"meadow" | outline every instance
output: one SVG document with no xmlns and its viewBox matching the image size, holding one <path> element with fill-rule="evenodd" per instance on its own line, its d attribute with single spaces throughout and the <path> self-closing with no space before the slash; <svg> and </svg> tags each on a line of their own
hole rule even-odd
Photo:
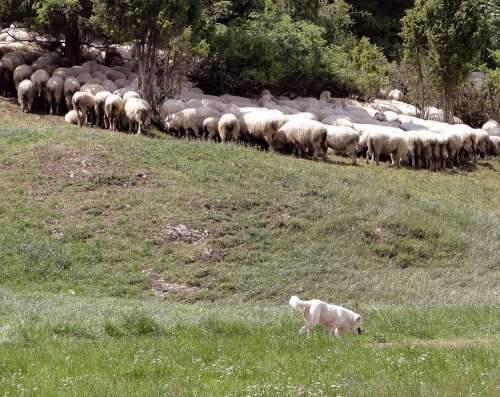
<svg viewBox="0 0 500 397">
<path fill-rule="evenodd" d="M 424 396 L 495 395 L 499 392 L 500 330 L 500 160 L 482 160 L 461 169 L 435 173 L 405 168 L 395 170 L 386 164 L 350 166 L 350 160 L 331 155 L 328 162 L 316 162 L 259 151 L 254 148 L 175 139 L 156 133 L 151 138 L 64 125 L 59 117 L 22 115 L 14 104 L 0 100 L 0 395 L 66 396 L 159 395 L 257 395 Z M 338 303 L 364 314 L 366 334 L 337 340 L 318 331 L 309 338 L 296 335 L 303 319 L 286 306 L 291 294 Z"/>
</svg>

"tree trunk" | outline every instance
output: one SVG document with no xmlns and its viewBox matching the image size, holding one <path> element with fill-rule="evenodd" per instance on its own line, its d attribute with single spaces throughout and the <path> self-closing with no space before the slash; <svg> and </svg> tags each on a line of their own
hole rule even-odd
<svg viewBox="0 0 500 397">
<path fill-rule="evenodd" d="M 65 57 L 69 58 L 73 65 L 78 64 L 80 60 L 80 34 L 78 26 L 78 17 L 76 14 L 69 17 L 67 22 L 65 34 L 65 46 L 64 51 Z"/>
<path fill-rule="evenodd" d="M 453 101 L 454 97 L 451 90 L 448 88 L 444 88 L 443 93 L 443 103 L 444 121 L 450 124 L 454 124 L 454 116 Z"/>
</svg>

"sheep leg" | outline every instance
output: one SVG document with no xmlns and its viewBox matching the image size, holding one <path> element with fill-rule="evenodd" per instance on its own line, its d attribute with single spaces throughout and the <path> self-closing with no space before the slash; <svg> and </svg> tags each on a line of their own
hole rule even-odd
<svg viewBox="0 0 500 397">
<path fill-rule="evenodd" d="M 356 150 L 353 150 L 351 153 L 352 164 L 355 165 L 357 164 L 357 159 Z"/>
</svg>

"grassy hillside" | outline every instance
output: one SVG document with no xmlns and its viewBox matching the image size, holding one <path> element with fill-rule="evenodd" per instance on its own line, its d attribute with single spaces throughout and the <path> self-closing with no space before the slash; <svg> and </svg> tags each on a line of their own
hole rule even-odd
<svg viewBox="0 0 500 397">
<path fill-rule="evenodd" d="M 330 163 L 307 161 L 236 145 L 222 145 L 165 138 L 151 139 L 63 125 L 60 118 L 20 114 L 14 105 L 0 100 L 0 362 L 0 395 L 299 395 L 493 395 L 498 388 L 500 317 L 500 160 L 481 161 L 464 169 L 439 173 L 362 164 L 352 167 L 347 159 L 330 156 Z M 296 336 L 302 320 L 284 306 L 292 293 L 336 302 L 359 311 L 365 317 L 366 335 L 334 341 L 318 331 L 311 339 Z"/>
<path fill-rule="evenodd" d="M 143 271 L 150 270 L 167 282 L 196 287 L 185 294 L 169 294 L 170 298 L 183 300 L 270 301 L 282 303 L 292 292 L 365 306 L 498 302 L 500 267 L 500 161 L 480 162 L 474 170 L 437 173 L 407 169 L 395 170 L 386 165 L 350 166 L 347 160 L 332 158 L 332 163 L 314 162 L 257 151 L 253 148 L 171 139 L 160 140 L 43 123 L 1 126 L 0 164 L 2 172 L 0 183 L 0 242 L 3 248 L 0 281 L 12 287 L 109 295 L 143 295 L 149 279 Z M 173 241 L 176 227 L 181 224 L 200 232 L 197 237 Z"/>
</svg>

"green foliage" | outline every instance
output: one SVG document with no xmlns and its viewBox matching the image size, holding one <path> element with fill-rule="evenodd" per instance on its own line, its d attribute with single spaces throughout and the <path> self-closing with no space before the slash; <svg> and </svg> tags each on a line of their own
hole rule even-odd
<svg viewBox="0 0 500 397">
<path fill-rule="evenodd" d="M 207 39 L 210 47 L 209 60 L 211 67 L 210 75 L 220 92 L 227 89 L 249 94 L 259 91 L 264 87 L 279 90 L 294 86 L 296 91 L 302 93 L 313 89 L 322 76 L 322 52 L 326 46 L 322 28 L 307 22 L 294 22 L 287 14 L 281 15 L 271 10 L 271 12 L 252 14 L 249 19 L 239 20 L 236 24 L 229 26 L 218 24 L 213 34 Z"/>
<path fill-rule="evenodd" d="M 80 0 L 44 0 L 46 1 L 39 2 L 34 5 L 37 13 L 37 20 L 38 24 L 44 31 L 52 33 L 61 33 L 65 31 L 67 23 L 73 19 L 73 16 L 80 14 L 84 10 Z"/>
<path fill-rule="evenodd" d="M 381 51 L 376 45 L 372 44 L 368 38 L 363 37 L 357 46 L 352 51 L 353 64 L 357 73 L 357 84 L 359 89 L 365 98 L 369 99 L 373 99 L 381 88 L 386 87 L 389 82 L 389 75 L 391 70 L 391 66 Z"/>
<path fill-rule="evenodd" d="M 126 0 L 118 2 L 111 0 L 93 0 L 93 6 L 94 14 L 92 18 L 93 23 L 104 31 L 113 40 L 120 43 L 132 41 L 148 40 L 150 35 L 157 35 L 162 39 L 168 40 L 174 32 L 178 31 L 184 26 L 187 16 L 188 6 L 186 2 L 181 0 L 149 0 L 145 1 L 141 0 Z"/>
<path fill-rule="evenodd" d="M 353 42 L 356 40 L 351 31 L 353 23 L 350 15 L 352 11 L 352 6 L 343 0 L 334 0 L 331 4 L 326 0 L 321 0 L 318 16 L 318 24 L 325 29 L 324 37 L 328 43 L 348 47 L 353 46 Z"/>
<path fill-rule="evenodd" d="M 445 115 L 450 119 L 452 114 L 452 103 L 455 91 L 465 82 L 471 68 L 471 64 L 480 51 L 481 25 L 484 21 L 483 15 L 484 9 L 482 0 L 417 0 L 414 8 L 408 11 L 402 21 L 403 25 L 402 36 L 404 40 L 406 58 L 416 63 L 424 59 L 429 67 L 429 77 L 437 88 L 442 92 Z"/>
</svg>

